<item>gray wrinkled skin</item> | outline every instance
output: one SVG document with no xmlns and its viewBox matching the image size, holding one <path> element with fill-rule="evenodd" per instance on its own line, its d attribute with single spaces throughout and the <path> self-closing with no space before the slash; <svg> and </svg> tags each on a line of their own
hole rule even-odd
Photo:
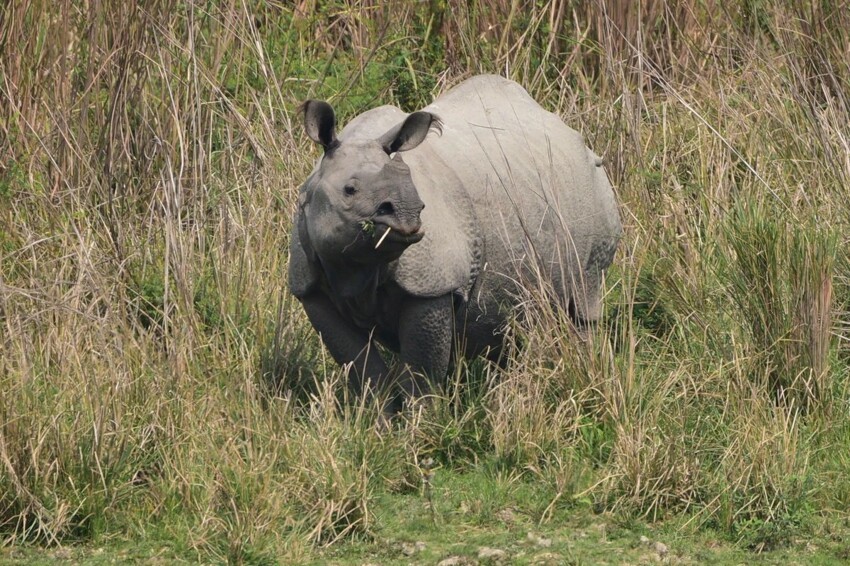
<svg viewBox="0 0 850 566">
<path fill-rule="evenodd" d="M 542 278 L 579 327 L 599 319 L 601 274 L 611 263 L 622 230 L 614 194 L 598 157 L 586 147 L 580 135 L 537 104 L 518 84 L 496 76 L 477 76 L 462 83 L 419 112 L 408 115 L 387 105 L 355 117 L 336 137 L 333 110 L 325 103 L 310 100 L 303 106 L 307 134 L 326 151 L 301 189 L 291 242 L 289 285 L 337 363 L 351 364 L 350 387 L 358 394 L 368 389 L 391 398 L 386 411 L 397 411 L 405 397 L 428 393 L 428 377 L 438 381 L 446 376 L 452 355 L 498 357 L 510 309 L 517 304 L 520 285 L 538 285 Z M 374 346 L 375 340 L 399 354 L 399 367 L 389 369 Z"/>
</svg>

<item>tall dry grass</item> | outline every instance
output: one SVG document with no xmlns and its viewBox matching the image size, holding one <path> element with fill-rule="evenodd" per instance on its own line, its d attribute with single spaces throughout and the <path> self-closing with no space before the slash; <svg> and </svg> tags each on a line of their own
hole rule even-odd
<svg viewBox="0 0 850 566">
<path fill-rule="evenodd" d="M 33 541 L 56 544 L 108 535 L 145 536 L 159 529 L 205 561 L 306 557 L 310 548 L 374 529 L 374 494 L 417 486 L 418 459 L 427 455 L 460 472 L 488 462 L 548 487 L 552 509 L 591 498 L 603 509 L 656 519 L 680 513 L 755 547 L 783 542 L 810 514 L 840 509 L 850 503 L 848 463 L 837 449 L 848 441 L 846 191 L 850 177 L 848 12 L 827 2 L 587 2 L 365 2 L 94 2 L 15 0 L 0 11 L 0 325 L 0 530 L 5 544 Z M 458 367 L 443 397 L 389 434 L 375 431 L 372 410 L 342 400 L 341 373 L 331 364 L 285 285 L 288 233 L 295 192 L 314 158 L 291 112 L 307 95 L 331 98 L 345 117 L 385 101 L 414 107 L 467 75 L 485 71 L 510 75 L 578 130 L 607 161 L 627 231 L 608 283 L 606 319 L 583 343 L 570 331 L 568 319 L 529 287 L 525 311 L 511 330 L 518 346 L 505 370 L 474 363 Z"/>
</svg>

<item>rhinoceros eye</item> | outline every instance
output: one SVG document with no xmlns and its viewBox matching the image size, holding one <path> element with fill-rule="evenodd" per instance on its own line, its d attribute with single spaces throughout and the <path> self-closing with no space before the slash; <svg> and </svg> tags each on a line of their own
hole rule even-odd
<svg viewBox="0 0 850 566">
<path fill-rule="evenodd" d="M 349 184 L 344 187 L 344 191 L 345 195 L 349 196 L 353 196 L 357 191 L 357 188 L 352 185 Z"/>
</svg>

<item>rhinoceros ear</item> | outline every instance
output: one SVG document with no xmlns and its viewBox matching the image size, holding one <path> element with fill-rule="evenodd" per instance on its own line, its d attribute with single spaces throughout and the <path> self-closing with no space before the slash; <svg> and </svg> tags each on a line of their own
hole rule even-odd
<svg viewBox="0 0 850 566">
<path fill-rule="evenodd" d="M 326 152 L 338 144 L 338 141 L 335 134 L 335 114 L 333 108 L 327 102 L 315 100 L 307 100 L 301 105 L 300 109 L 303 113 L 305 130 L 310 139 L 323 146 Z"/>
<path fill-rule="evenodd" d="M 441 133 L 442 123 L 437 116 L 428 112 L 420 111 L 411 114 L 400 124 L 392 128 L 379 138 L 379 142 L 387 153 L 402 152 L 415 148 L 424 140 L 431 129 Z"/>
</svg>

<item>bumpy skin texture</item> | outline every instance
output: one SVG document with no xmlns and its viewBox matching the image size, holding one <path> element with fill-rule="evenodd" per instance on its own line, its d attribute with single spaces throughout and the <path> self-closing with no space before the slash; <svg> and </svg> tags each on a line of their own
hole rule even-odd
<svg viewBox="0 0 850 566">
<path fill-rule="evenodd" d="M 520 285 L 544 285 L 580 326 L 600 317 L 601 272 L 610 265 L 622 231 L 614 194 L 597 156 L 586 147 L 580 135 L 537 104 L 518 84 L 496 76 L 477 76 L 455 87 L 422 111 L 408 115 L 389 105 L 358 115 L 336 138 L 332 108 L 324 103 L 309 100 L 304 107 L 307 133 L 326 151 L 301 189 L 291 242 L 289 285 L 338 364 L 352 363 L 350 387 L 358 394 L 370 388 L 390 397 L 389 411 L 397 410 L 404 397 L 428 392 L 428 376 L 438 380 L 446 376 L 452 355 L 498 355 L 510 309 L 516 304 Z M 399 354 L 399 367 L 389 369 L 375 348 L 375 340 Z"/>
</svg>

